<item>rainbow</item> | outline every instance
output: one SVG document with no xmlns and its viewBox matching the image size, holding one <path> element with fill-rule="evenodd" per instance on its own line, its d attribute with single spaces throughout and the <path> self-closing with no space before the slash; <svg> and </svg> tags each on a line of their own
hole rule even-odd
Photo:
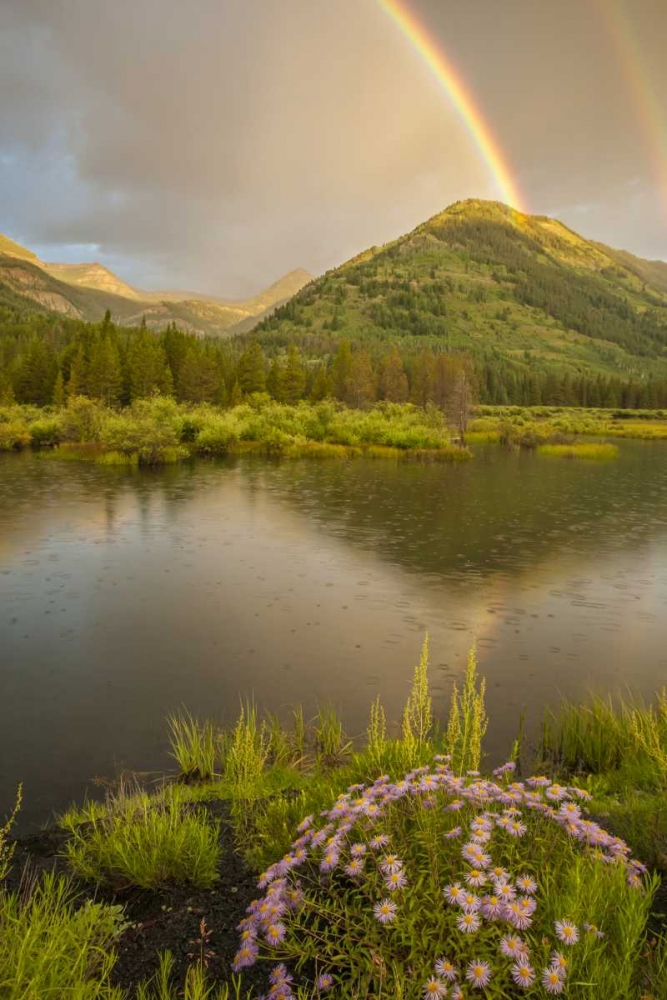
<svg viewBox="0 0 667 1000">
<path fill-rule="evenodd" d="M 379 5 L 392 20 L 423 59 L 456 109 L 459 116 L 475 143 L 494 180 L 495 185 L 502 200 L 519 211 L 526 211 L 523 198 L 506 159 L 486 120 L 460 75 L 437 41 L 430 36 L 426 28 L 410 9 L 406 0 L 378 0 Z"/>
<path fill-rule="evenodd" d="M 630 90 L 652 170 L 657 178 L 659 191 L 667 212 L 667 121 L 662 103 L 658 97 L 648 72 L 636 30 L 622 0 L 597 0 L 597 7 L 611 35 Z"/>
</svg>

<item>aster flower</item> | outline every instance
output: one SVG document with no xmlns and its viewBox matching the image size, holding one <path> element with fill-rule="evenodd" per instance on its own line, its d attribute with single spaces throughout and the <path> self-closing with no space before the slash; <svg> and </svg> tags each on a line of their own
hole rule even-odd
<svg viewBox="0 0 667 1000">
<path fill-rule="evenodd" d="M 324 992 L 332 987 L 333 983 L 333 977 L 328 973 L 324 973 L 319 975 L 316 981 L 316 987 L 319 992 Z"/>
<path fill-rule="evenodd" d="M 547 993 L 554 995 L 558 995 L 563 993 L 565 983 L 562 973 L 558 968 L 552 966 L 543 970 L 541 977 L 541 981 Z"/>
<path fill-rule="evenodd" d="M 456 882 L 457 883 L 450 884 L 445 887 L 443 891 L 446 899 L 451 905 L 460 905 L 465 895 L 465 890 L 462 888 L 460 883 Z"/>
<path fill-rule="evenodd" d="M 579 932 L 577 927 L 573 922 L 566 920 L 555 921 L 556 934 L 560 941 L 569 946 L 576 944 L 579 939 Z"/>
<path fill-rule="evenodd" d="M 249 941 L 242 944 L 235 956 L 232 963 L 232 968 L 234 972 L 238 972 L 245 968 L 249 967 L 255 964 L 258 956 L 258 947 L 255 941 Z"/>
<path fill-rule="evenodd" d="M 350 849 L 350 853 L 352 857 L 361 857 L 366 853 L 367 849 L 366 845 L 359 843 L 354 843 Z"/>
<path fill-rule="evenodd" d="M 518 902 L 513 901 L 505 905 L 505 911 L 504 915 L 506 920 L 514 927 L 519 930 L 526 930 L 532 925 L 532 917 L 526 913 Z"/>
<path fill-rule="evenodd" d="M 512 978 L 517 985 L 525 989 L 529 988 L 535 982 L 535 972 L 528 962 L 524 960 L 521 960 L 512 966 L 511 973 Z"/>
<path fill-rule="evenodd" d="M 357 878 L 363 874 L 364 870 L 364 858 L 353 857 L 348 864 L 344 867 L 344 871 L 352 878 Z"/>
<path fill-rule="evenodd" d="M 558 969 L 564 977 L 569 965 L 569 960 L 564 956 L 562 952 L 556 950 L 551 954 L 550 966 Z"/>
<path fill-rule="evenodd" d="M 451 1000 L 465 1000 L 463 990 L 457 983 L 452 986 Z"/>
<path fill-rule="evenodd" d="M 462 832 L 462 828 L 459 826 L 453 828 L 444 835 L 446 839 L 450 840 L 451 839 L 455 839 L 461 836 Z"/>
<path fill-rule="evenodd" d="M 464 911 L 465 912 L 477 912 L 481 907 L 481 900 L 477 895 L 467 890 L 459 902 L 459 904 Z"/>
<path fill-rule="evenodd" d="M 605 937 L 604 932 L 599 929 L 596 925 L 584 922 L 583 927 L 584 931 L 594 934 L 599 940 Z"/>
<path fill-rule="evenodd" d="M 500 951 L 507 957 L 519 960 L 523 956 L 527 955 L 528 951 L 527 947 L 523 940 L 517 935 L 510 934 L 503 937 L 500 943 Z"/>
<path fill-rule="evenodd" d="M 401 871 L 403 867 L 403 861 L 396 855 L 388 854 L 379 862 L 379 867 L 383 874 L 387 875 Z"/>
<path fill-rule="evenodd" d="M 486 895 L 482 897 L 481 912 L 485 919 L 492 921 L 498 919 L 504 915 L 505 905 L 497 895 Z"/>
<path fill-rule="evenodd" d="M 442 979 L 450 981 L 454 981 L 458 975 L 458 970 L 454 964 L 444 957 L 436 961 L 434 968 L 436 975 Z"/>
<path fill-rule="evenodd" d="M 486 987 L 492 978 L 493 973 L 490 965 L 487 961 L 475 960 L 468 965 L 466 973 L 466 978 L 474 988 L 478 989 Z"/>
<path fill-rule="evenodd" d="M 512 820 L 506 828 L 508 834 L 514 837 L 521 838 L 527 833 L 527 826 L 520 821 Z"/>
<path fill-rule="evenodd" d="M 337 865 L 339 861 L 339 852 L 334 848 L 331 847 L 325 851 L 320 866 L 320 870 L 323 872 L 328 872 L 333 870 Z"/>
<path fill-rule="evenodd" d="M 481 919 L 477 912 L 463 912 L 457 920 L 457 927 L 464 933 L 472 934 L 478 931 L 481 925 Z"/>
<path fill-rule="evenodd" d="M 270 982 L 274 985 L 278 985 L 293 982 L 293 976 L 289 974 L 284 963 L 280 963 L 271 970 L 269 977 Z"/>
<path fill-rule="evenodd" d="M 484 871 L 480 869 L 473 868 L 465 875 L 465 881 L 470 885 L 474 887 L 480 887 L 486 884 L 488 878 Z"/>
<path fill-rule="evenodd" d="M 514 900 L 516 896 L 516 892 L 514 888 L 511 884 L 500 881 L 496 881 L 494 889 L 494 893 L 500 898 L 502 902 L 508 904 Z"/>
<path fill-rule="evenodd" d="M 407 879 L 403 871 L 399 870 L 388 874 L 384 880 L 386 888 L 391 892 L 404 888 L 407 884 Z"/>
<path fill-rule="evenodd" d="M 422 992 L 425 1000 L 429 1000 L 429 998 L 445 998 L 447 993 L 447 988 L 446 984 L 436 977 L 430 977 L 423 986 Z"/>
<path fill-rule="evenodd" d="M 397 904 L 387 898 L 374 905 L 374 915 L 378 922 L 384 925 L 393 922 L 397 914 Z"/>
<path fill-rule="evenodd" d="M 529 895 L 535 894 L 537 890 L 537 884 L 533 878 L 525 874 L 520 876 L 516 881 L 516 886 L 520 891 Z"/>
<path fill-rule="evenodd" d="M 265 931 L 265 938 L 268 944 L 275 947 L 283 941 L 286 935 L 286 926 L 280 921 L 268 925 Z"/>
<path fill-rule="evenodd" d="M 371 849 L 375 851 L 380 849 L 385 846 L 389 843 L 389 837 L 385 834 L 379 834 L 371 839 L 370 844 Z"/>
</svg>

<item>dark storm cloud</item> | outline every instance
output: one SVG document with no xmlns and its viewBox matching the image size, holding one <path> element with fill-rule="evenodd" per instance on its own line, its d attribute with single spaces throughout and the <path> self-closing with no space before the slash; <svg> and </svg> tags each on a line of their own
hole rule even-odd
<svg viewBox="0 0 667 1000">
<path fill-rule="evenodd" d="M 0 0 L 0 229 L 27 243 L 48 259 L 98 258 L 138 285 L 190 287 L 238 296 L 251 292 L 295 266 L 321 271 L 368 245 L 394 237 L 462 196 L 496 197 L 498 192 L 472 141 L 419 58 L 373 0 L 114 0 Z M 454 57 L 499 138 L 532 210 L 558 214 L 585 233 L 651 256 L 667 256 L 664 215 L 660 214 L 657 177 L 642 142 L 636 110 L 597 0 L 535 3 L 531 0 L 412 0 Z M 667 79 L 660 58 L 667 17 L 654 0 L 634 0 L 631 13 L 657 93 L 667 91 Z"/>
</svg>

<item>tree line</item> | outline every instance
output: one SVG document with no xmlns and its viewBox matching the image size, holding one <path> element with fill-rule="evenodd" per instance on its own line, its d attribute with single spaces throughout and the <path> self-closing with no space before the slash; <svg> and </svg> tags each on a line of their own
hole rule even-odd
<svg viewBox="0 0 667 1000">
<path fill-rule="evenodd" d="M 0 402 L 63 406 L 71 396 L 88 396 L 114 408 L 160 393 L 184 402 L 233 406 L 252 393 L 266 393 L 282 403 L 335 398 L 353 407 L 364 407 L 376 401 L 411 402 L 421 406 L 432 404 L 446 411 L 460 387 L 462 371 L 468 391 L 481 403 L 504 405 L 552 405 L 625 408 L 667 408 L 667 380 L 626 380 L 598 375 L 530 370 L 530 366 L 510 365 L 505 359 L 481 360 L 429 348 L 409 353 L 390 345 L 376 345 L 373 354 L 363 345 L 335 338 L 326 357 L 314 357 L 303 352 L 293 343 L 265 348 L 255 339 L 240 338 L 230 341 L 202 339 L 178 329 L 173 323 L 157 335 L 144 326 L 132 329 L 116 326 L 108 313 L 100 324 L 37 315 L 0 320 Z"/>
</svg>

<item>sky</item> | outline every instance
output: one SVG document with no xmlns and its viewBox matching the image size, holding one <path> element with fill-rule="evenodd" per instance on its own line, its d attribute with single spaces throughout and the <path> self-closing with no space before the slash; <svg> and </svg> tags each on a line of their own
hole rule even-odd
<svg viewBox="0 0 667 1000">
<path fill-rule="evenodd" d="M 186 289 L 243 299 L 298 266 L 318 275 L 366 248 L 400 236 L 459 198 L 499 198 L 498 184 L 456 109 L 423 60 L 377 0 L 47 0 L 0 0 L 0 230 L 50 262 L 100 261 L 137 287 Z M 582 234 L 650 258 L 667 259 L 667 10 L 666 0 L 409 0 L 409 6 L 457 69 L 495 137 L 528 211 L 559 217 Z"/>
</svg>

